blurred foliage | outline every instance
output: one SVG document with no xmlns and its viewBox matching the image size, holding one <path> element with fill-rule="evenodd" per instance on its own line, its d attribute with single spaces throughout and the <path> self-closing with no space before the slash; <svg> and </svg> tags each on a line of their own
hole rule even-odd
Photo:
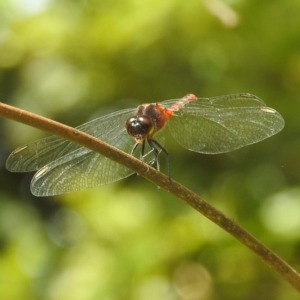
<svg viewBox="0 0 300 300">
<path fill-rule="evenodd" d="M 299 0 L 273 1 L 228 0 L 152 1 L 129 0 L 115 1 L 78 0 L 0 0 L 0 97 L 1 101 L 74 126 L 109 112 L 143 103 L 179 98 L 190 92 L 202 97 L 242 92 L 254 93 L 282 114 L 286 121 L 286 127 L 281 133 L 263 142 L 226 154 L 212 156 L 193 153 L 181 148 L 171 139 L 167 139 L 166 146 L 171 156 L 172 177 L 196 192 L 237 221 L 294 267 L 300 271 L 300 137 L 300 96 L 300 4 Z M 244 246 L 183 203 L 139 177 L 133 176 L 114 184 L 59 197 L 37 198 L 31 195 L 29 190 L 31 174 L 12 174 L 5 170 L 5 158 L 16 147 L 47 134 L 14 122 L 1 119 L 0 130 L 0 291 L 1 299 L 91 300 L 95 299 L 170 300 L 246 299 L 299 300 L 298 294 Z"/>
</svg>

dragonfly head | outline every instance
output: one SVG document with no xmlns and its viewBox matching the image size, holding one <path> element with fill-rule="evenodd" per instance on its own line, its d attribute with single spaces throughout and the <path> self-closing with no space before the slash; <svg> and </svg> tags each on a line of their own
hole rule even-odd
<svg viewBox="0 0 300 300">
<path fill-rule="evenodd" d="M 133 137 L 134 137 L 137 142 L 140 142 L 146 138 L 153 135 L 154 130 L 154 126 L 151 118 L 147 116 L 143 115 L 141 116 L 135 116 L 128 119 L 125 124 L 126 129 L 128 134 L 129 134 Z"/>
</svg>

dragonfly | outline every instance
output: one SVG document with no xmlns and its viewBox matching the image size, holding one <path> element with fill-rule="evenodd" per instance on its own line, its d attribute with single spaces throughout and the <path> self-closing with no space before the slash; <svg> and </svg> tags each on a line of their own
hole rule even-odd
<svg viewBox="0 0 300 300">
<path fill-rule="evenodd" d="M 135 108 L 124 109 L 95 119 L 77 127 L 76 128 L 142 160 L 149 165 L 155 164 L 160 171 L 159 155 L 162 151 L 167 157 L 169 171 L 169 154 L 164 146 L 164 130 L 167 126 L 173 138 L 182 146 L 192 151 L 208 154 L 224 153 L 238 149 L 244 146 L 256 143 L 277 133 L 284 128 L 284 120 L 280 114 L 272 108 L 267 107 L 261 99 L 254 95 L 246 93 L 241 93 L 207 98 L 197 98 L 194 94 L 189 94 L 180 99 L 167 100 L 159 103 L 143 104 Z M 6 168 L 12 172 L 28 172 L 37 171 L 31 182 L 31 192 L 37 196 L 51 196 L 69 193 L 114 182 L 133 174 L 133 171 L 85 147 L 56 136 L 49 136 L 19 147 L 11 153 L 6 162 Z M 135 150 L 140 147 L 140 151 Z"/>
</svg>

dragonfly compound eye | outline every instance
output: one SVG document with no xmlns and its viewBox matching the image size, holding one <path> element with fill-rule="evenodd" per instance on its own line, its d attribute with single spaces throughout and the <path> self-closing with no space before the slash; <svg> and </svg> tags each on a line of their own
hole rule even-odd
<svg viewBox="0 0 300 300">
<path fill-rule="evenodd" d="M 146 116 L 134 116 L 136 117 L 132 117 L 127 120 L 125 126 L 128 133 L 132 136 L 137 139 L 143 139 L 147 136 L 151 135 L 152 132 L 154 128 L 153 123 L 150 117 Z"/>
</svg>

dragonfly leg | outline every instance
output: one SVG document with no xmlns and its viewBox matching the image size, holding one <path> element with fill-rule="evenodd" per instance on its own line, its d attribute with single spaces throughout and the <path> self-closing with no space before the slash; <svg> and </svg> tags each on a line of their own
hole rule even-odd
<svg viewBox="0 0 300 300">
<path fill-rule="evenodd" d="M 137 142 L 137 144 L 136 142 L 131 151 L 131 155 L 133 155 L 134 152 L 140 144 L 140 143 Z"/>
<path fill-rule="evenodd" d="M 143 140 L 142 143 L 142 147 L 140 155 L 140 159 L 143 163 L 144 161 L 144 157 L 149 154 L 148 152 L 145 156 L 144 154 L 145 150 L 145 140 Z M 141 143 L 137 142 L 133 147 L 131 151 L 131 155 L 133 155 L 134 152 Z M 149 165 L 147 165 L 147 169 L 145 173 L 147 173 L 149 170 Z M 137 175 L 139 176 L 138 172 Z M 149 151 L 152 152 L 152 151 L 153 150 Z"/>
<path fill-rule="evenodd" d="M 157 165 L 157 170 L 160 171 L 159 155 L 159 152 L 155 146 L 156 144 L 155 145 L 154 140 L 150 139 L 147 140 L 149 145 L 151 149 L 150 154 L 152 151 L 154 155 L 154 159 Z"/>
<path fill-rule="evenodd" d="M 144 161 L 144 156 L 145 158 L 144 154 L 145 150 L 145 140 L 143 140 L 142 145 L 141 153 L 140 154 L 140 160 L 143 161 Z"/>
<path fill-rule="evenodd" d="M 140 154 L 140 160 L 143 161 L 144 161 L 144 159 L 149 153 L 153 152 L 153 149 L 151 149 L 146 155 L 145 152 L 145 140 L 143 140 L 142 143 L 138 142 L 134 145 L 131 151 L 131 155 L 133 155 L 135 151 L 140 144 L 142 145 L 142 148 Z"/>
<path fill-rule="evenodd" d="M 157 164 L 157 170 L 160 171 L 159 154 L 158 148 L 159 149 L 165 153 L 167 160 L 168 177 L 169 179 L 170 184 L 172 187 L 172 182 L 170 172 L 170 159 L 168 151 L 159 143 L 156 140 L 152 139 L 148 139 L 148 142 L 150 147 L 153 151 L 154 152 L 155 160 Z"/>
<path fill-rule="evenodd" d="M 149 154 L 148 152 L 145 156 L 145 140 L 143 140 L 142 145 L 142 147 L 140 155 L 140 160 L 144 162 L 144 157 L 148 155 Z M 147 163 L 147 168 L 146 172 L 147 174 L 149 170 L 149 166 Z M 152 152 L 152 151 L 153 150 L 149 151 Z"/>
</svg>

